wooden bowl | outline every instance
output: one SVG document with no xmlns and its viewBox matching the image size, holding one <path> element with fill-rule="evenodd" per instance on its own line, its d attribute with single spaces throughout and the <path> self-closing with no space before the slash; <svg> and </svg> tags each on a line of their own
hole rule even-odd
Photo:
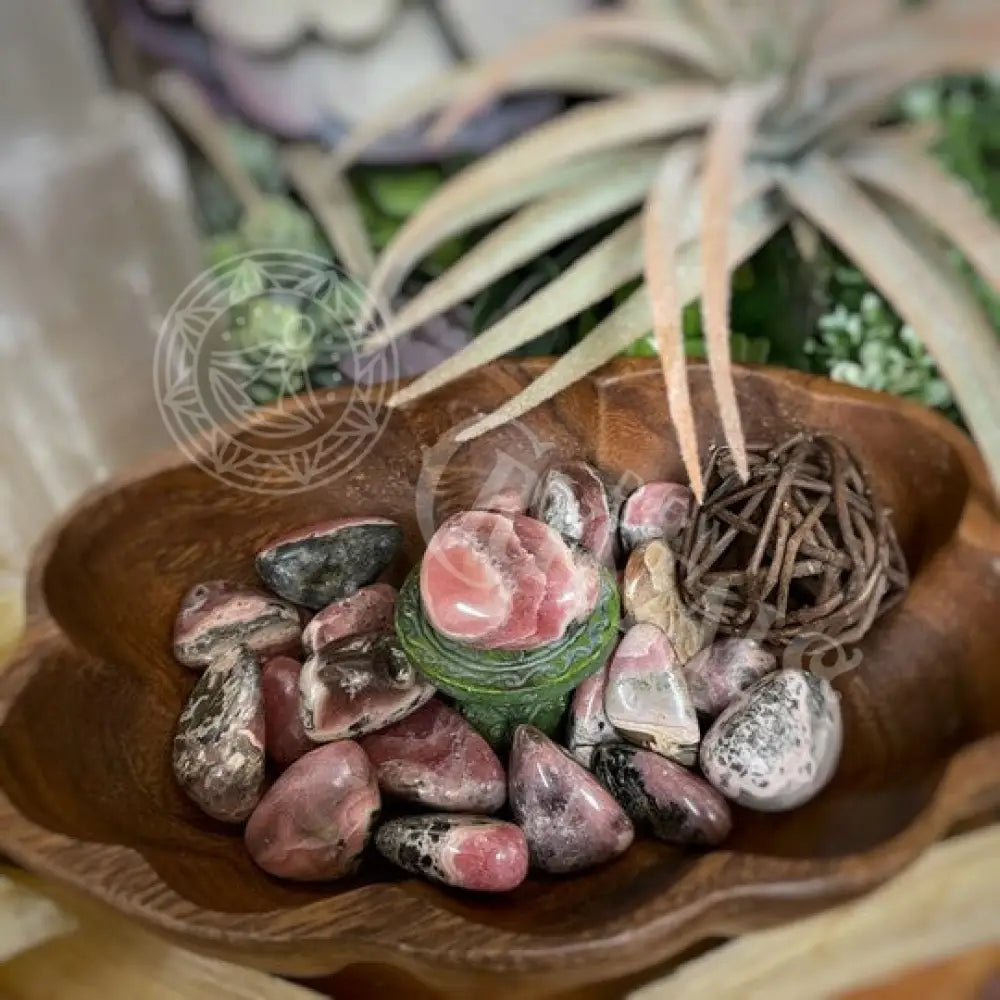
<svg viewBox="0 0 1000 1000">
<path fill-rule="evenodd" d="M 237 830 L 210 821 L 180 794 L 171 775 L 169 751 L 174 724 L 195 676 L 170 658 L 171 624 L 181 593 L 200 578 L 253 580 L 253 552 L 270 536 L 305 522 L 359 512 L 394 516 L 406 530 L 405 552 L 388 576 L 397 582 L 424 546 L 420 528 L 471 501 L 498 471 L 537 468 L 555 455 L 582 456 L 613 475 L 671 479 L 682 475 L 656 363 L 622 360 L 531 413 L 523 422 L 460 448 L 439 439 L 457 424 L 507 398 L 545 368 L 547 361 L 501 362 L 393 416 L 377 446 L 359 467 L 319 490 L 270 497 L 230 489 L 175 453 L 89 494 L 54 528 L 36 555 L 28 590 L 29 626 L 19 654 L 0 682 L 0 849 L 29 869 L 82 889 L 183 944 L 277 972 L 316 977 L 358 962 L 392 966 L 459 995 L 536 996 L 645 970 L 701 940 L 768 926 L 867 890 L 899 871 L 958 821 L 1000 803 L 1000 527 L 984 467 L 969 440 L 945 421 L 914 405 L 787 371 L 745 369 L 736 377 L 749 440 L 776 441 L 799 427 L 830 430 L 842 436 L 869 468 L 881 500 L 891 507 L 914 580 L 905 602 L 878 622 L 860 646 L 861 666 L 837 678 L 846 720 L 845 752 L 833 785 L 799 811 L 774 816 L 737 810 L 734 834 L 724 849 L 699 855 L 642 839 L 615 863 L 573 878 L 531 877 L 520 890 L 498 899 L 462 894 L 410 879 L 374 858 L 350 881 L 325 885 L 282 884 L 253 867 Z M 695 367 L 691 384 L 706 445 L 716 437 L 707 372 Z M 324 405 L 331 422 L 344 408 L 346 395 L 333 390 Z M 273 417 L 267 410 L 245 439 Z"/>
</svg>

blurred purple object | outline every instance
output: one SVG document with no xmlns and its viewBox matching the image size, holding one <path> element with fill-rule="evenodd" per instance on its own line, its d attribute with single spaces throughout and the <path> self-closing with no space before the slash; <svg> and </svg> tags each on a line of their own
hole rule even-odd
<svg viewBox="0 0 1000 1000">
<path fill-rule="evenodd" d="M 380 365 L 372 365 L 368 355 L 362 367 L 359 358 L 352 357 L 341 362 L 338 367 L 344 375 L 352 381 L 356 380 L 359 369 L 363 368 L 369 371 L 397 371 L 399 378 L 418 375 L 434 367 L 468 344 L 473 335 L 453 318 L 446 315 L 432 319 L 395 343 L 396 360 L 387 357 L 385 369 Z M 380 354 L 389 353 L 393 348 L 383 348 Z"/>
</svg>

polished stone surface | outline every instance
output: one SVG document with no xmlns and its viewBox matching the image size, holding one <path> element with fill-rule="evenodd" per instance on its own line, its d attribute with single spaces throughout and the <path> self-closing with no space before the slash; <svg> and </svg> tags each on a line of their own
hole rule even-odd
<svg viewBox="0 0 1000 1000">
<path fill-rule="evenodd" d="M 703 737 L 699 761 L 705 777 L 727 797 L 748 808 L 771 812 L 786 811 L 800 806 L 818 794 L 834 776 L 842 745 L 842 722 L 839 697 L 827 680 L 799 670 L 781 670 L 766 676 L 726 708 Z"/>
<path fill-rule="evenodd" d="M 621 511 L 619 531 L 623 549 L 629 551 L 656 538 L 669 541 L 678 537 L 687 525 L 693 503 L 693 494 L 688 487 L 678 483 L 662 482 L 649 482 L 637 488 L 626 500 Z"/>
<path fill-rule="evenodd" d="M 650 830 L 657 838 L 677 845 L 706 847 L 718 845 L 728 836 L 732 826 L 730 810 L 724 798 L 708 783 L 683 767 L 655 753 L 625 744 L 599 746 L 595 754 L 593 771 L 639 827 Z"/>
<path fill-rule="evenodd" d="M 577 871 L 602 863 L 623 853 L 633 841 L 634 831 L 631 821 L 609 792 L 584 768 L 555 743 L 534 727 L 523 725 L 515 731 L 509 763 L 509 798 L 512 811 L 527 840 L 533 865 L 546 872 L 565 873 Z"/>
<path fill-rule="evenodd" d="M 184 665 L 196 669 L 203 669 L 224 651 L 235 645 L 244 644 L 263 658 L 286 653 L 294 654 L 299 650 L 302 627 L 298 609 L 285 601 L 259 590 L 219 580 L 200 583 L 188 590 L 181 601 L 173 632 L 173 650 L 175 658 Z"/>
<path fill-rule="evenodd" d="M 684 673 L 692 700 L 697 711 L 709 716 L 716 716 L 737 697 L 777 666 L 775 656 L 763 648 L 756 639 L 731 637 L 716 641 L 698 653 L 684 665 Z"/>
<path fill-rule="evenodd" d="M 201 674 L 180 715 L 172 748 L 172 763 L 175 776 L 183 791 L 208 815 L 225 822 L 243 822 L 255 807 L 263 791 L 265 756 L 265 723 L 260 668 L 256 655 L 246 647 L 236 647 L 226 651 Z"/>
<path fill-rule="evenodd" d="M 669 545 L 661 539 L 655 539 L 632 552 L 627 562 L 622 590 L 627 624 L 650 623 L 662 629 L 668 636 L 682 664 L 711 642 L 713 630 L 709 623 L 703 622 L 686 608 L 678 588 L 676 558 Z"/>
<path fill-rule="evenodd" d="M 663 631 L 654 625 L 643 623 L 632 626 L 623 637 L 609 664 L 605 695 L 605 710 L 612 727 L 627 739 L 687 766 L 696 763 L 700 735 L 699 723 L 674 649 Z"/>
<path fill-rule="evenodd" d="M 339 878 L 354 871 L 370 838 L 380 805 L 380 799 L 373 769 L 359 746 L 350 740 L 345 740 L 314 749 L 291 765 L 275 782 L 262 799 L 250 818 L 245 831 L 245 844 L 255 863 L 275 877 L 298 880 L 323 880 Z"/>
<path fill-rule="evenodd" d="M 380 788 L 385 793 L 432 808 L 448 811 L 491 814 L 501 808 L 506 799 L 506 777 L 502 764 L 489 745 L 464 718 L 436 697 L 399 722 L 359 741 L 375 768 Z"/>
<path fill-rule="evenodd" d="M 428 701 L 434 695 L 434 688 L 419 677 L 400 647 L 394 632 L 385 631 L 350 637 L 328 645 L 305 661 L 300 677 L 302 721 L 306 734 L 317 743 L 358 737 L 378 730 L 397 722 Z"/>
<path fill-rule="evenodd" d="M 302 632 L 302 644 L 307 656 L 314 653 L 326 645 L 349 636 L 387 629 L 392 626 L 396 600 L 396 589 L 387 584 L 377 583 L 360 589 L 355 593 L 331 604 L 316 613 Z"/>
<path fill-rule="evenodd" d="M 610 742 L 616 742 L 619 738 L 608 718 L 604 706 L 607 677 L 607 664 L 588 678 L 574 690 L 566 723 L 566 746 L 571 756 L 584 766 L 590 768 L 594 751 L 599 745 Z"/>
<path fill-rule="evenodd" d="M 481 816 L 448 813 L 397 818 L 386 823 L 376 833 L 376 847 L 388 860 L 411 872 L 453 887 L 482 892 L 508 892 L 522 883 L 528 872 L 529 858 L 524 833 L 512 823 Z"/>
<path fill-rule="evenodd" d="M 468 511 L 449 518 L 431 538 L 420 567 L 420 597 L 430 624 L 445 637 L 477 648 L 519 650 L 537 648 L 560 639 L 571 622 L 585 618 L 594 608 L 599 591 L 598 568 L 586 554 L 573 552 L 555 531 L 538 521 L 522 515 L 509 516 L 487 511 Z"/>
<path fill-rule="evenodd" d="M 259 576 L 271 590 L 290 601 L 317 611 L 352 594 L 363 586 L 372 583 L 394 558 L 402 542 L 402 531 L 393 521 L 380 517 L 348 517 L 306 526 L 274 539 L 257 554 L 256 566 Z"/>
<path fill-rule="evenodd" d="M 287 656 L 278 656 L 266 662 L 262 672 L 265 724 L 265 743 L 267 754 L 278 764 L 286 766 L 317 746 L 306 734 L 301 721 L 299 681 L 301 670 L 300 662 Z"/>
<path fill-rule="evenodd" d="M 613 567 L 617 540 L 617 508 L 600 473 L 586 462 L 571 461 L 553 464 L 542 475 L 536 488 L 530 510 L 531 515 L 549 525 L 567 540 L 591 552 L 602 565 Z"/>
</svg>

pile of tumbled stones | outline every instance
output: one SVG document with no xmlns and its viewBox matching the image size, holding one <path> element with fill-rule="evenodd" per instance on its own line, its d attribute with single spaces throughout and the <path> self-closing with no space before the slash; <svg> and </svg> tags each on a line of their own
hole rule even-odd
<svg viewBox="0 0 1000 1000">
<path fill-rule="evenodd" d="M 199 584 L 185 594 L 176 620 L 173 651 L 180 664 L 202 672 L 180 716 L 172 753 L 180 788 L 209 816 L 245 826 L 245 845 L 258 866 L 280 879 L 332 880 L 354 872 L 369 841 L 395 865 L 449 885 L 479 891 L 510 891 L 522 882 L 530 868 L 564 874 L 601 864 L 626 851 L 638 830 L 672 844 L 704 848 L 722 843 L 733 825 L 728 801 L 765 812 L 793 809 L 814 796 L 832 778 L 841 750 L 839 698 L 825 679 L 796 669 L 777 669 L 775 657 L 752 638 L 728 637 L 717 641 L 679 598 L 672 545 L 691 514 L 691 493 L 680 483 L 647 482 L 620 504 L 597 471 L 578 461 L 551 466 L 525 503 L 508 493 L 446 520 L 431 539 L 419 570 L 422 611 L 440 633 L 477 651 L 539 649 L 558 640 L 569 626 L 594 612 L 599 568 L 625 565 L 618 577 L 625 614 L 620 639 L 604 665 L 575 688 L 562 730 L 564 746 L 527 723 L 513 730 L 506 771 L 497 752 L 411 663 L 393 626 L 397 591 L 378 580 L 401 547 L 403 531 L 389 519 L 361 516 L 316 524 L 276 539 L 256 554 L 256 570 L 268 591 L 216 580 Z M 383 797 L 393 803 L 393 817 L 379 824 Z"/>
</svg>

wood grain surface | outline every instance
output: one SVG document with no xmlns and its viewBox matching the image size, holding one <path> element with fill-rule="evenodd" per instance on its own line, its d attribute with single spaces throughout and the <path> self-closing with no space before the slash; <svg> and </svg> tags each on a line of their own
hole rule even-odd
<svg viewBox="0 0 1000 1000">
<path fill-rule="evenodd" d="M 363 465 L 324 490 L 273 497 L 234 491 L 173 456 L 88 495 L 50 534 L 31 572 L 26 640 L 0 685 L 0 848 L 30 869 L 82 889 L 184 945 L 272 970 L 312 977 L 356 965 L 389 965 L 458 995 L 533 997 L 593 985 L 626 976 L 635 982 L 697 941 L 770 927 L 873 888 L 910 863 L 955 823 L 1000 801 L 1000 678 L 994 664 L 1000 637 L 1000 529 L 980 462 L 970 443 L 951 426 L 917 407 L 791 373 L 743 370 L 737 380 L 749 436 L 769 441 L 806 426 L 839 432 L 870 467 L 880 499 L 892 507 L 915 582 L 905 603 L 879 623 L 861 646 L 861 667 L 838 679 L 847 724 L 844 759 L 834 784 L 808 807 L 780 817 L 738 812 L 735 835 L 725 851 L 695 856 L 644 840 L 613 865 L 569 880 L 535 878 L 504 899 L 477 900 L 411 880 L 373 860 L 356 879 L 332 886 L 288 886 L 270 880 L 249 862 L 237 833 L 208 821 L 180 795 L 169 774 L 168 749 L 174 721 L 194 678 L 170 660 L 168 636 L 179 595 L 205 576 L 251 580 L 253 551 L 270 536 L 310 520 L 358 512 L 394 515 L 407 532 L 404 554 L 389 576 L 396 582 L 423 547 L 413 490 L 423 482 L 432 520 L 470 502 L 501 458 L 536 467 L 553 456 L 585 456 L 610 473 L 640 479 L 677 476 L 680 469 L 657 370 L 647 362 L 622 362 L 598 380 L 578 385 L 516 426 L 456 450 L 430 451 L 441 467 L 428 477 L 422 450 L 463 419 L 492 407 L 526 384 L 542 363 L 505 363 L 391 418 L 382 440 Z M 707 373 L 693 371 L 693 397 L 709 413 Z M 344 397 L 332 392 L 325 413 L 336 420 Z M 717 432 L 706 417 L 705 445 Z"/>
</svg>

